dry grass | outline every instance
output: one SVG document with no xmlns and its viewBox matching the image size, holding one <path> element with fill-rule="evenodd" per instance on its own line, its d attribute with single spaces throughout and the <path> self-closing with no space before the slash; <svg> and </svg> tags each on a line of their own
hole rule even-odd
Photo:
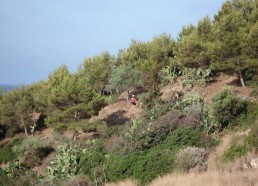
<svg viewBox="0 0 258 186">
<path fill-rule="evenodd" d="M 106 186 L 135 186 L 139 185 L 137 181 L 131 180 L 126 180 L 122 181 L 114 183 L 108 183 L 104 185 Z"/>
<path fill-rule="evenodd" d="M 216 171 L 212 172 L 196 173 L 192 173 L 184 174 L 176 173 L 161 177 L 158 178 L 152 181 L 149 185 L 150 186 L 258 186 L 258 170 L 246 170 L 248 171 L 229 172 L 225 172 L 221 171 L 221 172 Z M 106 184 L 106 186 L 135 186 L 140 185 L 135 181 L 127 180 L 122 182 Z"/>
<path fill-rule="evenodd" d="M 258 186 L 258 171 L 256 170 L 248 170 L 250 171 L 228 172 L 216 172 L 218 171 L 212 172 L 199 173 L 179 174 L 173 174 L 158 178 L 153 181 L 149 186 L 165 186 L 163 185 L 170 186 L 223 186 L 253 186 L 257 185 Z"/>
<path fill-rule="evenodd" d="M 152 181 L 148 186 L 258 186 L 258 169 L 250 169 L 252 168 L 244 169 L 238 169 L 245 164 L 249 164 L 247 160 L 251 161 L 250 160 L 258 155 L 254 152 L 251 152 L 244 157 L 239 158 L 235 161 L 230 163 L 226 163 L 222 164 L 220 161 L 220 158 L 223 153 L 230 145 L 233 137 L 237 137 L 239 138 L 246 135 L 251 131 L 249 129 L 245 131 L 232 134 L 228 134 L 223 136 L 220 144 L 210 155 L 208 162 L 208 168 L 207 172 L 200 173 L 194 172 L 188 173 L 176 173 L 170 174 L 166 176 L 160 177 Z M 122 182 L 107 184 L 109 186 L 136 186 L 138 185 L 136 181 L 127 180 Z"/>
</svg>

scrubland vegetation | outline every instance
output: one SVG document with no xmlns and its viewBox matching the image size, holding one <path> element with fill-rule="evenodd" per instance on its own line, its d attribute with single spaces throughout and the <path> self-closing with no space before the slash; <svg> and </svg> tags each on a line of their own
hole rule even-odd
<svg viewBox="0 0 258 186">
<path fill-rule="evenodd" d="M 207 161 L 209 156 L 220 142 L 220 138 L 226 133 L 249 129 L 249 133 L 240 139 L 233 139 L 231 144 L 221 155 L 218 160 L 221 164 L 231 162 L 252 152 L 257 152 L 258 144 L 258 88 L 258 0 L 231 0 L 225 2 L 212 20 L 206 17 L 199 21 L 197 25 L 188 25 L 183 27 L 176 40 L 166 33 L 153 37 L 152 41 L 144 42 L 132 40 L 128 48 L 119 50 L 116 56 L 112 56 L 107 52 L 85 59 L 76 73 L 70 73 L 65 64 L 49 74 L 48 80 L 40 82 L 8 92 L 3 92 L 0 96 L 0 136 L 2 140 L 0 144 L 0 185 L 104 185 L 112 182 L 117 185 L 242 185 L 246 183 L 255 184 L 255 173 L 252 169 L 242 173 L 235 172 L 207 171 L 208 167 Z M 123 110 L 108 116 L 104 120 L 97 116 L 104 107 L 123 101 L 118 96 L 125 90 L 128 98 L 138 89 L 142 90 L 137 96 L 141 112 L 140 117 L 123 118 Z M 238 78 L 228 86 L 222 87 L 216 92 L 206 92 L 221 74 L 227 74 Z M 169 100 L 161 99 L 162 93 L 161 88 L 166 85 L 174 87 Z M 234 87 L 243 87 L 243 90 L 252 89 L 251 93 L 240 97 Z M 42 136 L 42 132 L 47 128 L 51 128 L 55 131 L 47 136 Z M 79 139 L 79 134 L 94 134 L 93 138 Z M 67 138 L 63 134 L 69 130 L 73 137 Z M 183 92 L 175 88 L 181 82 Z M 46 166 L 38 171 L 34 169 L 46 164 Z M 210 100 L 206 99 L 207 94 L 213 95 Z M 35 113 L 39 114 L 37 118 L 33 117 Z M 245 183 L 243 176 L 249 181 Z"/>
</svg>

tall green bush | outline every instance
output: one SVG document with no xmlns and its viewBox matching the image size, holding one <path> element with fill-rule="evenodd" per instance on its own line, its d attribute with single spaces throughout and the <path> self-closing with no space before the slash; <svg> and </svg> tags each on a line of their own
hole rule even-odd
<svg viewBox="0 0 258 186">
<path fill-rule="evenodd" d="M 246 109 L 247 105 L 243 100 L 236 96 L 235 96 L 233 91 L 231 88 L 227 88 L 217 93 L 212 99 L 212 105 L 213 115 L 215 120 L 220 123 L 221 127 L 222 128 L 226 127 L 230 123 L 236 121 L 238 117 L 242 114 L 246 113 Z"/>
<path fill-rule="evenodd" d="M 5 163 L 11 161 L 12 161 L 20 154 L 18 154 L 13 151 L 13 147 L 20 144 L 22 142 L 23 138 L 19 137 L 17 137 L 13 139 L 3 147 L 0 148 L 0 164 L 1 162 Z"/>
</svg>

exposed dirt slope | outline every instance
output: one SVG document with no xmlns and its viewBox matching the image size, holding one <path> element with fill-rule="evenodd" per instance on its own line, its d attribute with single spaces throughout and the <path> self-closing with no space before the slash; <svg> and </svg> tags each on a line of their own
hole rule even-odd
<svg viewBox="0 0 258 186">
<path fill-rule="evenodd" d="M 227 150 L 231 145 L 232 140 L 236 137 L 239 141 L 240 142 L 243 137 L 247 135 L 250 131 L 250 129 L 247 130 L 234 133 L 230 133 L 226 134 L 220 138 L 220 143 L 213 152 L 209 155 L 208 162 L 208 171 L 217 171 L 223 169 L 229 169 L 229 171 L 233 168 L 239 166 L 243 166 L 241 165 L 236 165 L 236 161 L 234 167 L 231 165 L 226 166 L 225 163 L 223 167 L 223 165 L 221 165 L 220 159 L 225 150 Z"/>
<path fill-rule="evenodd" d="M 237 78 L 238 77 L 230 75 L 222 74 L 219 76 L 214 78 L 213 82 L 212 82 L 208 85 L 203 85 L 191 88 L 187 88 L 183 87 L 182 83 L 182 79 L 178 79 L 176 83 L 167 85 L 162 88 L 161 91 L 163 93 L 161 97 L 164 100 L 168 101 L 172 101 L 175 97 L 175 92 L 177 92 L 179 97 L 183 94 L 192 93 L 196 93 L 202 96 L 206 102 L 210 103 L 213 96 L 222 89 L 228 86 L 232 86 L 234 91 L 236 95 L 246 100 L 252 101 L 254 102 L 258 102 L 257 98 L 249 96 L 252 91 L 252 89 L 247 87 L 244 88 L 236 84 L 237 80 Z"/>
<path fill-rule="evenodd" d="M 142 112 L 142 108 L 138 105 L 135 105 L 137 106 L 131 104 L 125 100 L 119 100 L 118 102 L 111 104 L 105 107 L 100 111 L 98 116 L 92 117 L 89 122 L 93 122 L 99 119 L 104 120 L 106 121 L 108 125 L 115 125 L 122 124 L 133 119 L 137 119 L 141 117 Z"/>
</svg>

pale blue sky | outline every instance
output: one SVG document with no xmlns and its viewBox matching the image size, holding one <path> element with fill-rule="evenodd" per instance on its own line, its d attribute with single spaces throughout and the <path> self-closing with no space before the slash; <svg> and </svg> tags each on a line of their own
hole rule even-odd
<svg viewBox="0 0 258 186">
<path fill-rule="evenodd" d="M 47 80 L 49 73 L 63 64 L 67 65 L 71 72 L 75 71 L 85 58 L 100 54 L 104 51 L 108 51 L 112 54 L 116 55 L 119 49 L 127 48 L 131 40 L 135 39 L 139 41 L 149 41 L 155 36 L 165 32 L 176 38 L 178 34 L 184 25 L 192 24 L 196 25 L 200 19 L 208 15 L 211 19 L 216 14 L 225 0 L 0 0 L 0 84 L 27 84 L 37 82 L 41 80 Z"/>
</svg>

